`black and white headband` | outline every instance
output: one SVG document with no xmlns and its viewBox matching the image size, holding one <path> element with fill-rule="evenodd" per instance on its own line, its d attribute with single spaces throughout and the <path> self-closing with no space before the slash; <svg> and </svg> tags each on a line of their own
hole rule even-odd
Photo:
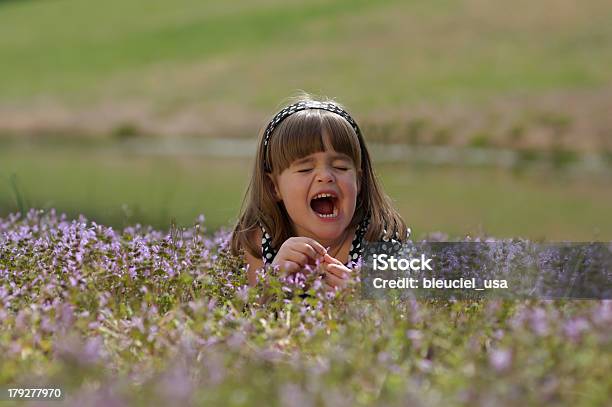
<svg viewBox="0 0 612 407">
<path fill-rule="evenodd" d="M 364 147 L 361 132 L 357 124 L 347 111 L 330 102 L 308 101 L 301 101 L 286 107 L 276 114 L 267 126 L 264 135 L 264 167 L 266 172 L 271 172 L 271 167 L 269 161 L 269 143 L 271 135 L 275 129 L 284 119 L 297 112 L 310 109 L 319 109 L 328 111 L 339 115 L 345 119 L 352 127 L 356 133 L 359 139 L 362 152 Z"/>
</svg>

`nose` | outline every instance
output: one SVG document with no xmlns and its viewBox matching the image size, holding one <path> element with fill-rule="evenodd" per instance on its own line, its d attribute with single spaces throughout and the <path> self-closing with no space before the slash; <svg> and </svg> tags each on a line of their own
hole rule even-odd
<svg viewBox="0 0 612 407">
<path fill-rule="evenodd" d="M 318 182 L 327 183 L 334 182 L 335 178 L 333 173 L 330 168 L 326 167 L 323 167 L 317 171 L 316 177 L 316 181 Z"/>
</svg>

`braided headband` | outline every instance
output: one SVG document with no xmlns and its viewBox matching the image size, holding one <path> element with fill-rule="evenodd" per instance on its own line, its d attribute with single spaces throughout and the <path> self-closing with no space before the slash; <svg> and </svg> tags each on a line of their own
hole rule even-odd
<svg viewBox="0 0 612 407">
<path fill-rule="evenodd" d="M 275 129 L 284 119 L 297 112 L 309 109 L 319 109 L 328 111 L 339 115 L 345 119 L 352 127 L 358 136 L 363 156 L 363 142 L 361 132 L 357 124 L 350 115 L 346 111 L 334 104 L 329 102 L 309 101 L 301 101 L 286 107 L 276 114 L 269 124 L 268 124 L 264 133 L 264 166 L 266 172 L 271 172 L 271 167 L 269 163 L 268 153 L 269 149 L 269 143 L 271 135 Z"/>
</svg>

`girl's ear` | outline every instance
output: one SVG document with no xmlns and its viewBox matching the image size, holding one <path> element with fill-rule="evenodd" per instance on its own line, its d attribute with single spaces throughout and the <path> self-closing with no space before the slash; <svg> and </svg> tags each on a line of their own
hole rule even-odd
<svg viewBox="0 0 612 407">
<path fill-rule="evenodd" d="M 279 190 L 277 184 L 275 175 L 270 173 L 266 173 L 270 183 L 272 183 L 274 196 L 277 201 L 282 201 Z"/>
</svg>

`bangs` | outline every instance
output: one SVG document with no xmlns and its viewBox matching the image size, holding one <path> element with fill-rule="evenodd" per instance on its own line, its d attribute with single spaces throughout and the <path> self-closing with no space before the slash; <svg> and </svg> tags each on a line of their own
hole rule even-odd
<svg viewBox="0 0 612 407">
<path fill-rule="evenodd" d="M 315 153 L 325 151 L 326 147 L 323 135 L 327 136 L 333 150 L 346 155 L 352 159 L 353 163 L 357 169 L 361 169 L 361 150 L 358 137 L 351 125 L 339 115 L 320 109 L 308 109 L 293 114 L 280 123 L 273 133 L 270 140 L 270 158 L 273 171 L 280 173 L 291 165 L 294 161 L 308 156 Z"/>
</svg>

